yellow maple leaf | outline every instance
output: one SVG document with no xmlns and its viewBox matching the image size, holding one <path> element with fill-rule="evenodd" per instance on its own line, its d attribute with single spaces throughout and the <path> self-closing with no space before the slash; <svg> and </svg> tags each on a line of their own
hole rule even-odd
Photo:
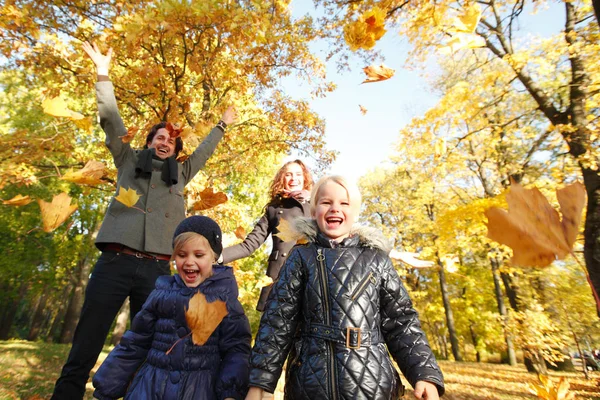
<svg viewBox="0 0 600 400">
<path fill-rule="evenodd" d="M 95 185 L 103 183 L 101 179 L 105 172 L 105 167 L 103 163 L 93 160 L 89 160 L 86 164 L 81 170 L 77 171 L 71 171 L 63 175 L 61 179 L 65 180 L 80 184 Z"/>
<path fill-rule="evenodd" d="M 71 205 L 71 198 L 64 192 L 54 196 L 51 203 L 46 202 L 40 199 L 38 201 L 41 211 L 43 223 L 43 230 L 46 232 L 51 232 L 59 226 L 78 208 L 77 204 Z"/>
<path fill-rule="evenodd" d="M 65 101 L 58 96 L 50 99 L 46 99 L 42 102 L 43 112 L 56 117 L 67 117 L 76 120 L 82 119 L 85 117 L 81 114 L 73 111 L 69 109 Z"/>
<path fill-rule="evenodd" d="M 135 126 L 128 128 L 127 134 L 119 137 L 122 141 L 124 143 L 130 143 L 138 132 L 139 130 L 139 128 Z"/>
<path fill-rule="evenodd" d="M 376 82 L 386 80 L 390 78 L 395 74 L 395 70 L 385 66 L 384 64 L 378 65 L 380 66 L 372 65 L 363 68 L 363 70 L 368 77 L 361 83 L 365 83 Z"/>
<path fill-rule="evenodd" d="M 455 33 L 451 38 L 446 44 L 446 45 L 440 48 L 440 52 L 445 55 L 451 54 L 456 52 L 462 49 L 470 49 L 484 47 L 486 43 L 484 38 L 475 34 L 471 33 Z"/>
<path fill-rule="evenodd" d="M 19 194 L 8 200 L 4 200 L 3 203 L 4 205 L 21 206 L 27 205 L 33 201 L 27 194 L 27 196 L 23 196 Z"/>
<path fill-rule="evenodd" d="M 563 259 L 569 254 L 578 232 L 581 215 L 585 202 L 585 190 L 580 183 L 576 183 L 563 189 L 561 209 L 563 220 L 561 221 L 558 213 L 537 188 L 525 189 L 517 183 L 512 182 L 510 190 L 506 197 L 508 205 L 508 211 L 495 207 L 486 210 L 485 214 L 488 219 L 488 238 L 513 248 L 512 264 L 516 265 L 546 267 L 556 259 Z M 566 201 L 565 196 L 572 197 Z"/>
<path fill-rule="evenodd" d="M 361 105 L 359 105 L 360 112 L 364 115 L 367 115 L 365 114 L 369 111 L 366 108 Z"/>
<path fill-rule="evenodd" d="M 130 189 L 125 189 L 121 187 L 117 196 L 115 196 L 115 199 L 123 204 L 128 207 L 134 207 L 137 202 L 141 196 L 134 189 L 128 188 Z"/>
<path fill-rule="evenodd" d="M 474 33 L 479 22 L 481 18 L 482 11 L 479 3 L 473 2 L 465 8 L 463 13 L 454 19 L 451 27 L 448 31 L 451 33 Z"/>
<path fill-rule="evenodd" d="M 187 309 L 185 313 L 186 321 L 192 333 L 192 340 L 195 345 L 204 345 L 214 331 L 228 313 L 225 302 L 218 300 L 208 303 L 204 294 L 197 292 L 190 300 Z"/>
<path fill-rule="evenodd" d="M 216 207 L 216 206 L 221 204 L 227 202 L 228 199 L 225 193 L 219 192 L 215 193 L 211 187 L 206 187 L 200 194 L 200 200 L 196 201 L 192 207 L 195 211 L 200 211 Z"/>
<path fill-rule="evenodd" d="M 301 233 L 296 231 L 293 227 L 291 223 L 285 219 L 281 218 L 277 227 L 278 232 L 273 235 L 279 237 L 282 241 L 287 242 L 292 242 L 300 244 L 306 243 L 306 237 Z"/>
<path fill-rule="evenodd" d="M 569 400 L 574 399 L 574 393 L 569 392 L 569 382 L 563 377 L 560 378 L 557 386 L 549 377 L 538 373 L 538 379 L 540 383 L 528 383 L 528 389 L 532 394 L 536 395 L 538 399 L 549 400 Z"/>
</svg>

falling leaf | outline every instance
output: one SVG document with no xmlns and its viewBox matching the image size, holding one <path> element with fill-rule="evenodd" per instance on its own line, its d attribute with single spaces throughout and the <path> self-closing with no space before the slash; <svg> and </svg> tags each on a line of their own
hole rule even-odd
<svg viewBox="0 0 600 400">
<path fill-rule="evenodd" d="M 435 266 L 435 263 L 418 259 L 419 255 L 418 253 L 408 252 L 403 252 L 393 249 L 389 252 L 389 257 L 392 259 L 401 261 L 411 267 L 416 268 L 430 268 Z"/>
<path fill-rule="evenodd" d="M 359 105 L 360 111 L 363 115 L 367 115 L 365 114 L 369 111 L 366 108 L 361 105 Z"/>
<path fill-rule="evenodd" d="M 570 400 L 575 398 L 573 392 L 569 392 L 569 382 L 563 377 L 560 378 L 557 386 L 548 376 L 539 374 L 538 379 L 541 383 L 530 383 L 527 385 L 528 389 L 532 394 L 536 395 L 538 399 L 549 400 Z"/>
<path fill-rule="evenodd" d="M 190 300 L 185 315 L 188 326 L 192 332 L 192 340 L 195 345 L 204 345 L 214 331 L 228 313 L 225 302 L 218 300 L 208 303 L 204 294 L 197 292 Z"/>
<path fill-rule="evenodd" d="M 78 208 L 77 204 L 71 205 L 71 198 L 64 192 L 54 196 L 51 203 L 46 202 L 40 199 L 38 201 L 41 211 L 43 222 L 43 230 L 46 232 L 51 232 L 59 226 Z"/>
<path fill-rule="evenodd" d="M 466 7 L 463 13 L 459 16 L 453 20 L 452 27 L 448 31 L 451 33 L 474 33 L 481 18 L 482 11 L 480 5 L 475 2 L 471 2 L 470 6 Z"/>
<path fill-rule="evenodd" d="M 79 128 L 88 132 L 88 133 L 92 132 L 93 128 L 93 123 L 91 119 L 92 118 L 81 118 L 83 119 L 78 119 L 74 120 L 75 125 L 79 127 Z"/>
<path fill-rule="evenodd" d="M 187 154 L 180 153 L 179 157 L 176 160 L 177 162 L 182 163 L 186 161 L 189 157 L 189 155 Z"/>
<path fill-rule="evenodd" d="M 376 82 L 386 80 L 390 78 L 395 74 L 395 70 L 385 66 L 386 65 L 382 64 L 378 66 L 373 65 L 363 68 L 363 70 L 368 77 L 361 83 L 365 83 Z"/>
<path fill-rule="evenodd" d="M 302 233 L 298 232 L 293 228 L 291 223 L 288 220 L 281 218 L 277 227 L 278 233 L 274 234 L 274 236 L 279 237 L 282 241 L 287 242 L 293 242 L 299 244 L 306 243 L 306 238 Z"/>
<path fill-rule="evenodd" d="M 142 195 L 138 195 L 135 189 L 125 189 L 121 187 L 118 194 L 115 199 L 123 204 L 128 207 L 134 207 L 138 201 L 141 196 Z"/>
<path fill-rule="evenodd" d="M 134 126 L 129 128 L 128 129 L 127 134 L 119 137 L 121 139 L 123 143 L 130 143 L 138 132 L 139 130 L 140 129 L 136 126 Z"/>
<path fill-rule="evenodd" d="M 81 170 L 77 171 L 72 171 L 67 173 L 62 176 L 62 179 L 65 180 L 80 184 L 95 185 L 103 183 L 101 179 L 105 172 L 105 167 L 103 163 L 93 160 L 89 160 L 86 164 Z"/>
<path fill-rule="evenodd" d="M 181 136 L 183 130 L 184 129 L 180 128 L 179 124 L 174 124 L 170 122 L 166 123 L 166 128 L 169 133 L 170 138 L 176 138 Z"/>
<path fill-rule="evenodd" d="M 46 99 L 42 102 L 43 112 L 56 117 L 67 117 L 76 120 L 85 118 L 82 114 L 72 111 L 68 107 L 65 101 L 58 96 L 51 99 Z"/>
<path fill-rule="evenodd" d="M 577 183 L 563 189 L 561 208 L 563 215 L 563 221 L 561 221 L 558 213 L 537 188 L 525 189 L 514 181 L 507 196 L 508 211 L 495 207 L 490 208 L 484 212 L 488 220 L 488 238 L 511 247 L 513 251 L 512 263 L 516 265 L 545 267 L 557 259 L 563 259 L 570 252 L 579 228 L 581 213 L 585 199 L 585 191 L 570 187 Z M 564 196 L 574 197 L 567 201 Z"/>
<path fill-rule="evenodd" d="M 440 52 L 445 55 L 452 54 L 462 49 L 471 49 L 484 47 L 486 44 L 484 38 L 475 34 L 469 33 L 458 33 L 453 35 L 447 43 L 446 41 L 446 45 L 440 48 Z"/>
<path fill-rule="evenodd" d="M 196 201 L 193 206 L 193 210 L 200 211 L 205 210 L 216 207 L 218 205 L 227 202 L 228 199 L 225 193 L 219 192 L 215 193 L 211 187 L 206 187 L 200 194 L 200 200 Z"/>
<path fill-rule="evenodd" d="M 14 197 L 13 198 L 8 200 L 4 200 L 3 203 L 4 205 L 19 206 L 23 206 L 28 204 L 32 202 L 33 200 L 27 195 L 28 196 L 23 196 L 19 194 Z"/>
<path fill-rule="evenodd" d="M 246 236 L 246 233 L 244 228 L 240 226 L 238 226 L 234 231 L 235 236 L 239 239 L 242 240 L 244 240 Z"/>
</svg>

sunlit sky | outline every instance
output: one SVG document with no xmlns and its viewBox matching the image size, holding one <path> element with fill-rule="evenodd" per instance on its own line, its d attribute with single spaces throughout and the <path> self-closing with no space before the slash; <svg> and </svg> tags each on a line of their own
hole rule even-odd
<svg viewBox="0 0 600 400">
<path fill-rule="evenodd" d="M 362 68 L 367 65 L 357 58 L 351 59 L 351 72 L 337 73 L 335 63 L 331 62 L 327 64 L 328 79 L 337 84 L 337 90 L 322 99 L 311 100 L 312 107 L 326 122 L 326 140 L 328 148 L 339 151 L 336 161 L 326 173 L 341 174 L 352 180 L 356 180 L 371 170 L 379 166 L 385 166 L 394 150 L 394 144 L 398 137 L 400 129 L 414 117 L 422 115 L 426 110 L 436 104 L 438 98 L 429 87 L 425 73 L 432 77 L 436 70 L 434 63 L 426 70 L 413 71 L 406 68 L 405 64 L 409 48 L 408 42 L 393 31 L 388 31 L 375 47 L 385 56 L 385 65 L 396 70 L 395 75 L 391 79 L 376 83 L 360 84 L 365 78 Z M 551 9 L 541 11 L 533 16 L 525 10 L 526 26 L 521 26 L 521 35 L 547 35 L 559 31 L 563 25 L 564 9 L 555 5 Z M 315 14 L 311 0 L 293 0 L 292 5 L 293 15 Z M 306 89 L 299 87 L 293 80 L 285 84 L 289 94 L 295 97 L 306 97 Z M 324 43 L 316 43 L 313 48 L 319 56 L 323 55 Z M 365 116 L 360 112 L 359 104 L 368 110 Z"/>
</svg>

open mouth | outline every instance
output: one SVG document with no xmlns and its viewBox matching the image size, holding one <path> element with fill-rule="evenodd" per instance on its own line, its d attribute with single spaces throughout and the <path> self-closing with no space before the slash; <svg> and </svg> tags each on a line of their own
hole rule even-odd
<svg viewBox="0 0 600 400">
<path fill-rule="evenodd" d="M 157 153 L 162 156 L 167 156 L 169 153 L 169 149 L 164 147 L 157 148 Z"/>
<path fill-rule="evenodd" d="M 328 228 L 330 229 L 334 229 L 339 227 L 343 222 L 343 218 L 339 217 L 327 217 L 325 220 L 326 223 Z"/>
<path fill-rule="evenodd" d="M 196 269 L 188 268 L 183 268 L 180 275 L 182 275 L 185 281 L 189 283 L 193 283 L 198 279 L 200 270 Z"/>
</svg>

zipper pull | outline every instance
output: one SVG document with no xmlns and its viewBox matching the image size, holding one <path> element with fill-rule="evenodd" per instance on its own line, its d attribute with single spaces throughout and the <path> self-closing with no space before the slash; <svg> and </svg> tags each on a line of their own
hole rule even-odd
<svg viewBox="0 0 600 400">
<path fill-rule="evenodd" d="M 325 258 L 322 252 L 322 248 L 318 248 L 317 251 L 317 261 L 324 261 Z"/>
</svg>

